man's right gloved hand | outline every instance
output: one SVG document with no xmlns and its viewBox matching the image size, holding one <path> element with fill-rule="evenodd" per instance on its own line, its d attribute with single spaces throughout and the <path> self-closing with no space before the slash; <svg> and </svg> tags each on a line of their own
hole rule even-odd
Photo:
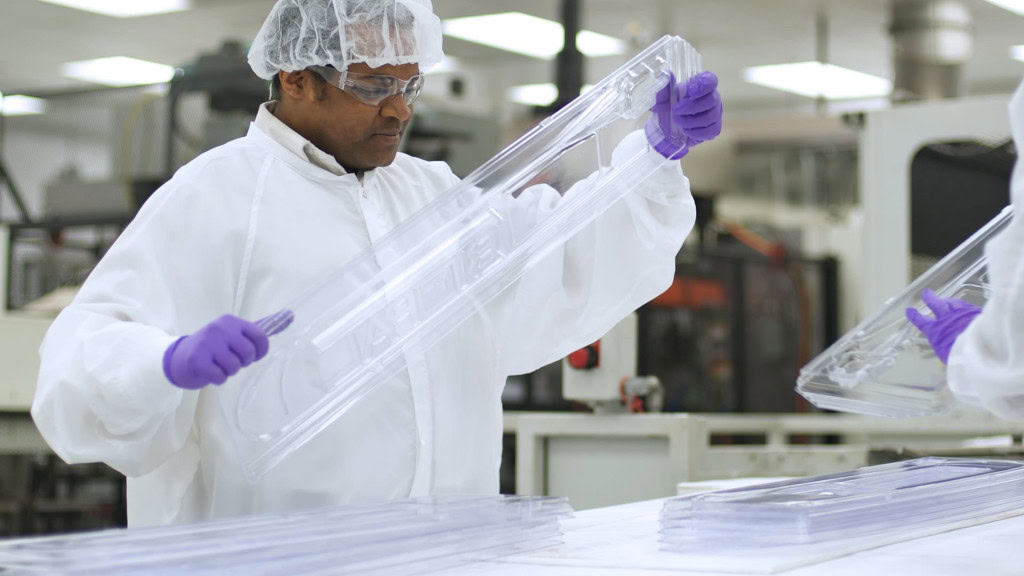
<svg viewBox="0 0 1024 576">
<path fill-rule="evenodd" d="M 980 307 L 959 299 L 940 297 L 930 290 L 925 290 L 921 296 L 928 307 L 935 315 L 934 319 L 922 314 L 915 308 L 907 308 L 906 313 L 907 318 L 925 335 L 936 355 L 944 364 L 948 364 L 948 359 L 956 340 L 982 311 Z"/>
<path fill-rule="evenodd" d="M 705 71 L 686 81 L 676 83 L 674 75 L 670 79 L 668 85 L 657 93 L 655 104 L 651 110 L 652 114 L 645 126 L 645 131 L 652 148 L 666 158 L 672 160 L 679 160 L 692 148 L 702 142 L 713 140 L 722 132 L 723 108 L 721 96 L 717 89 L 719 79 L 713 72 Z"/>
<path fill-rule="evenodd" d="M 222 316 L 190 336 L 181 337 L 166 350 L 163 359 L 163 370 L 169 381 L 177 387 L 189 390 L 197 390 L 211 384 L 223 384 L 229 377 L 238 373 L 241 369 L 263 358 L 269 350 L 269 337 L 285 329 L 293 319 L 291 312 L 283 311 L 253 323 L 231 315 Z"/>
</svg>

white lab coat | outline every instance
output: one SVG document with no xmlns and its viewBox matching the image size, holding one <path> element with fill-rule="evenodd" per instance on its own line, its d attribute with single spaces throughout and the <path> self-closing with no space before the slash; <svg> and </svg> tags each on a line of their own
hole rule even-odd
<svg viewBox="0 0 1024 576">
<path fill-rule="evenodd" d="M 404 374 L 382 384 L 309 443 L 253 485 L 244 479 L 216 402 L 214 386 L 195 393 L 174 388 L 162 374 L 162 354 L 178 335 L 190 334 L 225 312 L 256 320 L 289 304 L 458 181 L 445 163 L 430 163 L 400 154 L 391 166 L 367 172 L 362 181 L 352 174 L 334 174 L 302 158 L 254 124 L 247 136 L 204 154 L 180 170 L 148 202 L 90 276 L 73 304 L 60 314 L 44 340 L 38 389 L 32 412 L 39 429 L 56 453 L 70 463 L 103 461 L 128 476 L 129 526 L 152 525 L 316 506 L 449 493 L 497 494 L 502 432 L 501 390 L 508 375 L 534 370 L 601 336 L 622 317 L 669 287 L 676 254 L 695 221 L 695 207 L 679 163 L 672 163 L 545 259 L 481 313 L 463 324 Z M 535 186 L 515 200 L 524 203 L 519 217 L 542 218 L 560 199 L 551 187 Z M 616 157 L 647 145 L 639 131 L 621 142 Z"/>
<path fill-rule="evenodd" d="M 991 285 L 991 295 L 982 312 L 954 344 L 950 354 L 947 373 L 949 385 L 960 400 L 979 405 L 999 416 L 1008 419 L 1024 419 L 1024 159 L 1018 157 L 1012 177 L 1010 194 L 1014 212 L 1014 220 L 1001 234 L 990 241 L 985 248 Z M 1024 147 L 1024 81 L 1011 99 L 1009 110 L 1011 129 L 1019 156 Z"/>
</svg>

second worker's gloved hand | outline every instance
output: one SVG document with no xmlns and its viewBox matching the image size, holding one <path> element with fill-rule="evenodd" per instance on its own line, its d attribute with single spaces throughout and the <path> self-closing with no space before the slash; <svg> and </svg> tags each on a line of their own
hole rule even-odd
<svg viewBox="0 0 1024 576">
<path fill-rule="evenodd" d="M 950 352 L 956 340 L 982 311 L 980 307 L 959 299 L 945 298 L 940 297 L 930 290 L 925 290 L 922 297 L 927 306 L 935 315 L 934 319 L 924 315 L 914 308 L 908 308 L 905 313 L 909 321 L 913 324 L 925 335 L 937 356 L 943 363 L 947 363 Z"/>
<path fill-rule="evenodd" d="M 291 312 L 283 311 L 255 323 L 230 315 L 222 316 L 190 336 L 180 338 L 166 350 L 163 359 L 163 370 L 169 381 L 177 387 L 190 390 L 197 390 L 211 384 L 221 384 L 245 367 L 263 358 L 269 350 L 269 337 L 285 329 L 292 319 Z"/>
<path fill-rule="evenodd" d="M 655 106 L 651 109 L 652 114 L 645 127 L 647 138 L 653 148 L 663 156 L 671 160 L 681 159 L 694 146 L 702 142 L 714 139 L 721 133 L 723 110 L 721 97 L 717 89 L 718 77 L 711 72 L 705 71 L 684 82 L 675 83 L 674 76 L 667 86 L 658 93 Z"/>
</svg>

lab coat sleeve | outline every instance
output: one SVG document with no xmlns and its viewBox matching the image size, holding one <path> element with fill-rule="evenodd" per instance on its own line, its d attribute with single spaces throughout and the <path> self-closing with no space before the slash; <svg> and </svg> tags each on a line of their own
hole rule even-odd
<svg viewBox="0 0 1024 576">
<path fill-rule="evenodd" d="M 218 313 L 229 313 L 237 269 L 229 240 L 232 219 L 227 194 L 203 188 L 177 175 L 150 199 L 90 275 L 72 304 L 57 317 L 42 343 L 40 375 L 31 413 L 40 431 L 54 451 L 68 463 L 104 462 L 130 477 L 151 472 L 182 447 L 192 426 L 198 393 L 174 388 L 162 373 L 163 352 L 178 336 L 192 332 Z"/>
<path fill-rule="evenodd" d="M 674 277 L 676 256 L 695 222 L 695 205 L 679 162 L 667 162 L 648 148 L 644 133 L 637 131 L 626 136 L 613 152 L 612 165 L 619 166 L 640 152 L 650 155 L 648 165 L 657 166 L 647 179 L 561 246 L 534 263 L 504 297 L 509 298 L 508 313 L 503 323 L 501 345 L 505 374 L 517 374 L 530 372 L 598 339 L 625 316 L 668 289 Z M 538 185 L 528 189 L 516 199 L 513 220 L 529 224 L 543 219 L 556 209 L 562 198 L 551 186 Z M 596 176 L 596 174 L 568 189 L 566 199 Z"/>
<path fill-rule="evenodd" d="M 1011 189 L 1014 217 L 1011 224 L 985 246 L 991 293 L 983 311 L 957 340 L 950 354 L 947 379 L 951 389 L 961 400 L 982 406 L 998 416 L 1008 419 L 1024 419 L 1024 164 L 1018 158 L 1012 178 Z M 1024 82 L 1011 102 L 1010 112 L 1011 124 L 1018 150 L 1024 148 Z"/>
<path fill-rule="evenodd" d="M 1014 204 L 1015 216 L 1013 222 L 997 237 L 991 240 L 985 249 L 992 290 L 991 295 L 982 312 L 955 343 L 949 358 L 948 379 L 950 387 L 962 401 L 982 406 L 1000 417 L 1008 419 L 1024 419 L 1024 223 L 1021 219 L 1024 210 L 1019 193 Z"/>
</svg>

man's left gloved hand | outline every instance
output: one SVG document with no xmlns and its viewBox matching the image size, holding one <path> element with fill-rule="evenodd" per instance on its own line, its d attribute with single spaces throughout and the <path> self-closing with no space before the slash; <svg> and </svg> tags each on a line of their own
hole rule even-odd
<svg viewBox="0 0 1024 576">
<path fill-rule="evenodd" d="M 658 93 L 656 103 L 651 110 L 652 114 L 645 127 L 647 138 L 653 148 L 663 156 L 671 160 L 681 159 L 694 146 L 702 142 L 713 139 L 721 133 L 723 108 L 720 94 L 717 89 L 718 79 L 716 75 L 707 71 L 699 74 L 687 81 L 677 83 L 673 77 L 668 85 Z"/>
</svg>

